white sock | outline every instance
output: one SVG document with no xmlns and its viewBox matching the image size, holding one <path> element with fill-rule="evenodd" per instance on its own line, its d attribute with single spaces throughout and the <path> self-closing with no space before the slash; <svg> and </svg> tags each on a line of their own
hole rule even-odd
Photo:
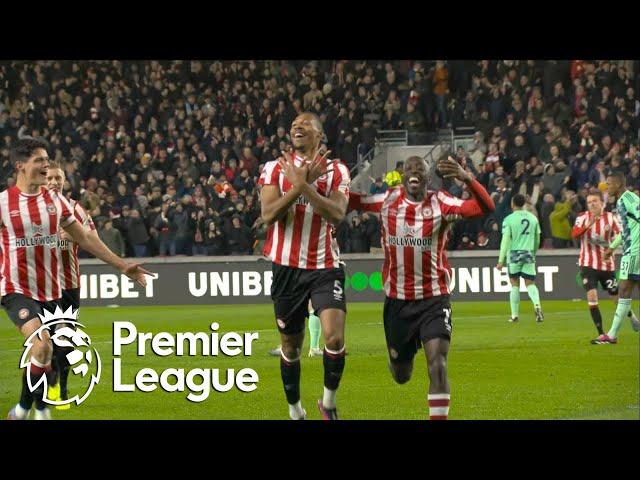
<svg viewBox="0 0 640 480">
<path fill-rule="evenodd" d="M 303 409 L 301 405 L 301 401 L 299 401 L 294 404 L 289 404 L 289 412 L 290 418 L 294 420 L 298 420 L 305 417 L 306 413 L 304 409 Z"/>
<path fill-rule="evenodd" d="M 337 390 L 329 390 L 328 388 L 324 387 L 323 400 L 323 404 L 324 408 L 331 409 L 335 409 L 336 407 L 336 396 Z"/>
<path fill-rule="evenodd" d="M 17 417 L 22 418 L 26 418 L 29 412 L 29 410 L 27 410 L 20 406 L 20 404 L 18 404 L 14 407 L 14 411 Z"/>
<path fill-rule="evenodd" d="M 49 409 L 45 407 L 44 409 L 40 410 L 36 409 L 34 413 L 34 420 L 51 420 L 51 415 Z"/>
</svg>

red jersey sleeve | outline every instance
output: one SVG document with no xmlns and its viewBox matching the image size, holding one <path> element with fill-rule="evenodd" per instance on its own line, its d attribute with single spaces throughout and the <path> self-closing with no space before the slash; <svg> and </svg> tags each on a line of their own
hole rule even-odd
<svg viewBox="0 0 640 480">
<path fill-rule="evenodd" d="M 80 204 L 76 203 L 74 207 L 74 215 L 77 221 L 81 223 L 83 227 L 87 228 L 95 232 L 96 228 L 92 218 Z"/>
<path fill-rule="evenodd" d="M 280 167 L 277 160 L 276 160 L 265 163 L 264 167 L 259 179 L 258 184 L 261 185 L 279 185 L 279 181 Z"/>
<path fill-rule="evenodd" d="M 73 212 L 74 211 L 67 199 L 62 195 L 56 194 L 55 197 L 58 201 L 59 205 L 61 209 L 60 220 L 61 218 L 60 224 L 62 227 L 66 227 L 73 223 L 76 219 Z"/>
<path fill-rule="evenodd" d="M 349 194 L 349 188 L 351 180 L 349 170 L 347 166 L 340 162 L 333 160 L 333 176 L 332 180 L 331 191 L 339 191 L 344 194 L 348 196 Z"/>
<path fill-rule="evenodd" d="M 589 212 L 584 212 L 577 217 L 571 233 L 573 238 L 577 238 L 583 235 L 587 230 L 589 216 Z"/>
<path fill-rule="evenodd" d="M 468 200 L 464 200 L 454 197 L 444 190 L 440 190 L 437 195 L 443 217 L 448 221 L 454 221 L 463 218 L 470 218 L 482 216 L 495 210 L 495 205 L 493 201 L 486 190 L 477 180 L 473 179 L 469 184 L 469 190 L 475 198 Z"/>
<path fill-rule="evenodd" d="M 386 193 L 371 195 L 365 195 L 353 192 L 349 194 L 349 210 L 376 212 L 380 212 L 387 195 Z"/>
</svg>

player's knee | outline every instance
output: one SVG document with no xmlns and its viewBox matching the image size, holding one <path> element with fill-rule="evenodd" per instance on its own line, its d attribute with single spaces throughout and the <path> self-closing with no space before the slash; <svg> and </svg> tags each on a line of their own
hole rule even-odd
<svg viewBox="0 0 640 480">
<path fill-rule="evenodd" d="M 32 348 L 32 355 L 37 361 L 43 362 L 50 358 L 52 353 L 52 345 L 50 340 L 38 340 L 34 342 Z"/>
<path fill-rule="evenodd" d="M 597 290 L 589 290 L 587 293 L 587 299 L 589 302 L 596 303 L 598 302 L 598 299 Z"/>
<path fill-rule="evenodd" d="M 429 376 L 432 382 L 439 381 L 443 382 L 446 378 L 446 359 L 444 355 L 437 355 L 430 361 L 428 366 Z"/>
<path fill-rule="evenodd" d="M 329 332 L 325 337 L 325 345 L 327 349 L 334 351 L 338 351 L 342 349 L 344 345 L 344 337 L 341 333 L 337 332 Z"/>
</svg>

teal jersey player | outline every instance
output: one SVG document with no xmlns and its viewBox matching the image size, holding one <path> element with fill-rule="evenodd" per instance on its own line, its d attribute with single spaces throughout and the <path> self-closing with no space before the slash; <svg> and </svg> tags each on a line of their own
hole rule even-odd
<svg viewBox="0 0 640 480">
<path fill-rule="evenodd" d="M 623 173 L 613 172 L 607 178 L 608 194 L 618 198 L 616 205 L 621 225 L 621 234 L 611 243 L 604 257 L 610 257 L 618 246 L 622 245 L 622 256 L 620 260 L 619 281 L 619 299 L 611 328 L 606 334 L 602 334 L 596 339 L 592 340 L 592 344 L 613 344 L 617 343 L 618 332 L 624 318 L 630 317 L 633 330 L 640 331 L 640 322 L 634 320 L 634 316 L 630 315 L 633 290 L 640 286 L 640 196 L 626 189 L 626 179 Z"/>
<path fill-rule="evenodd" d="M 635 272 L 632 268 L 626 273 L 638 276 L 640 267 L 637 262 L 637 258 L 640 252 L 640 197 L 634 193 L 627 190 L 621 195 L 616 204 L 619 217 L 621 221 L 621 233 L 622 253 L 623 257 L 635 257 L 636 261 L 635 266 Z M 621 266 L 621 274 L 623 273 Z M 635 279 L 640 281 L 640 278 Z"/>
<path fill-rule="evenodd" d="M 502 229 L 502 238 L 498 266 L 500 270 L 506 262 L 510 281 L 512 286 L 510 295 L 511 313 L 510 323 L 518 321 L 520 294 L 519 288 L 520 278 L 523 278 L 530 298 L 533 303 L 537 322 L 543 322 L 543 315 L 540 303 L 539 292 L 534 282 L 536 274 L 535 258 L 540 242 L 540 226 L 537 218 L 533 214 L 523 209 L 526 200 L 523 195 L 517 194 L 513 197 L 511 204 L 513 212 L 503 220 Z"/>
</svg>

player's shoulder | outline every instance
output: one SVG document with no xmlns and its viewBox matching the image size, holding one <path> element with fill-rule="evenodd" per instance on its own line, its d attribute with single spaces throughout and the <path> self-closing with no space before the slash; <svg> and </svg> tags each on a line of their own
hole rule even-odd
<svg viewBox="0 0 640 480">
<path fill-rule="evenodd" d="M 439 190 L 433 191 L 436 198 L 439 202 L 448 205 L 459 205 L 464 201 L 459 198 L 454 196 L 445 189 L 437 189 Z M 429 193 L 430 191 L 426 192 Z"/>
</svg>

